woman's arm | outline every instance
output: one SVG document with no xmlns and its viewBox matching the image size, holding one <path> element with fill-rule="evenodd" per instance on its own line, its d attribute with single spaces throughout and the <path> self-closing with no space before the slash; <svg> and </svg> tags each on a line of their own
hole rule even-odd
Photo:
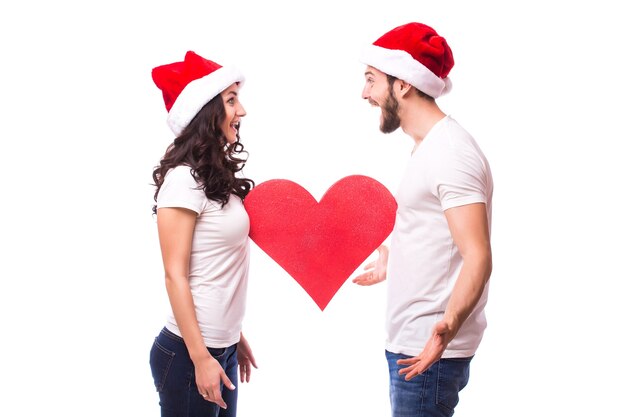
<svg viewBox="0 0 626 417">
<path fill-rule="evenodd" d="M 230 389 L 235 388 L 224 372 L 221 366 L 210 354 L 204 343 L 197 320 L 194 303 L 189 284 L 189 266 L 192 240 L 197 214 L 190 210 L 182 208 L 159 208 L 157 215 L 157 225 L 165 274 L 166 288 L 175 319 L 191 358 L 194 364 L 198 389 L 205 399 L 216 403 L 222 407 L 226 407 L 221 395 L 220 386 L 220 380 Z"/>
</svg>

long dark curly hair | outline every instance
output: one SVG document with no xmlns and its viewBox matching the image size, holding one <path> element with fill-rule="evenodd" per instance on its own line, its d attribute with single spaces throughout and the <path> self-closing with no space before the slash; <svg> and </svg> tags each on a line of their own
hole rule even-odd
<svg viewBox="0 0 626 417">
<path fill-rule="evenodd" d="M 235 175 L 244 168 L 247 157 L 247 153 L 239 140 L 239 133 L 235 143 L 229 145 L 220 127 L 226 115 L 222 97 L 218 94 L 202 108 L 183 131 L 167 149 L 159 165 L 154 168 L 152 176 L 156 189 L 154 196 L 155 203 L 166 174 L 171 169 L 180 165 L 185 165 L 191 167 L 191 172 L 208 199 L 218 202 L 223 206 L 228 203 L 231 194 L 238 196 L 242 201 L 255 184 L 253 180 Z M 152 209 L 154 215 L 157 211 L 156 203 Z"/>
</svg>

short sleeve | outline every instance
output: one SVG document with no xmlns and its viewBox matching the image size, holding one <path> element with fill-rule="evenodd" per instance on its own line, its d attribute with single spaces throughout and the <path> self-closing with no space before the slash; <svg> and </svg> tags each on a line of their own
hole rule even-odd
<svg viewBox="0 0 626 417">
<path fill-rule="evenodd" d="M 442 209 L 446 210 L 450 208 L 476 203 L 487 203 L 488 198 L 487 193 L 488 185 L 486 169 L 479 153 L 472 149 L 454 149 L 449 153 L 436 170 L 436 193 L 441 203 Z"/>
<path fill-rule="evenodd" d="M 177 166 L 169 171 L 166 175 L 157 197 L 157 208 L 173 207 L 186 208 L 200 214 L 205 206 L 207 199 L 205 194 L 196 181 L 191 173 L 191 168 L 187 166 Z"/>
</svg>

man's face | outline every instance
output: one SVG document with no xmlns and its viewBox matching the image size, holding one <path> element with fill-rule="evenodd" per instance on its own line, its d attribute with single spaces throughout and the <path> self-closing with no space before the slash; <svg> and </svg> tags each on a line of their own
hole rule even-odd
<svg viewBox="0 0 626 417">
<path fill-rule="evenodd" d="M 400 119 L 398 113 L 399 104 L 393 91 L 393 86 L 389 84 L 386 74 L 368 65 L 365 72 L 365 85 L 362 94 L 362 98 L 366 99 L 373 106 L 381 107 L 380 126 L 380 130 L 384 133 L 390 133 L 396 130 L 400 127 Z"/>
</svg>

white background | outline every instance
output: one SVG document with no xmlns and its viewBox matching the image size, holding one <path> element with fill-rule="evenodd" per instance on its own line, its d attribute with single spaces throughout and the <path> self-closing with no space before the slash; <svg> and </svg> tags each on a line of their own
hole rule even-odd
<svg viewBox="0 0 626 417">
<path fill-rule="evenodd" d="M 242 126 L 242 140 L 251 154 L 245 172 L 258 183 L 275 177 L 297 181 L 319 199 L 333 182 L 349 174 L 370 175 L 394 191 L 413 143 L 400 132 L 385 136 L 378 131 L 378 112 L 360 98 L 364 66 L 358 62 L 359 49 L 395 26 L 417 20 L 431 25 L 450 42 L 457 63 L 450 74 L 455 88 L 438 103 L 476 137 L 491 163 L 495 181 L 493 233 L 494 266 L 488 310 L 489 325 L 455 415 L 466 416 L 616 415 L 621 406 L 625 366 L 623 356 L 624 206 L 624 52 L 626 32 L 617 2 L 603 1 L 429 1 L 290 2 L 241 0 L 236 2 L 119 2 L 6 2 L 0 7 L 1 89 L 0 237 L 1 407 L 6 416 L 157 416 L 159 411 L 148 364 L 149 347 L 164 321 L 167 303 L 152 207 L 151 171 L 172 139 L 160 93 L 149 76 L 152 67 L 182 59 L 188 49 L 223 64 L 237 64 L 248 76 L 240 97 L 248 112 Z M 260 365 L 250 384 L 240 386 L 240 416 L 389 416 L 383 325 L 385 284 L 365 289 L 346 282 L 323 313 L 294 281 L 254 245 L 245 330 Z"/>
</svg>

